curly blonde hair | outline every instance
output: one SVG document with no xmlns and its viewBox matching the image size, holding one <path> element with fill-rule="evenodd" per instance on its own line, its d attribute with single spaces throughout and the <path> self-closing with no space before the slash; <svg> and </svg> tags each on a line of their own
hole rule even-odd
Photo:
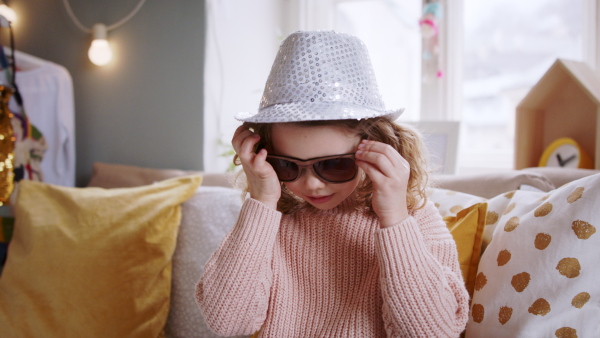
<svg viewBox="0 0 600 338">
<path fill-rule="evenodd" d="M 356 120 L 315 121 L 297 122 L 289 122 L 297 125 L 309 127 L 314 126 L 332 126 L 341 127 L 352 135 L 357 135 L 362 139 L 367 139 L 381 142 L 390 145 L 400 153 L 410 165 L 410 174 L 408 183 L 407 204 L 408 209 L 414 211 L 424 207 L 427 201 L 426 191 L 429 183 L 429 175 L 428 152 L 423 142 L 421 134 L 411 126 L 398 124 L 384 117 Z M 355 191 L 355 207 L 366 206 L 372 213 L 372 206 L 371 199 L 373 190 L 372 182 L 368 176 L 363 173 L 360 177 L 361 181 Z M 307 204 L 293 193 L 281 182 L 282 194 L 278 204 L 278 210 L 284 213 L 291 213 Z M 260 136 L 260 140 L 254 150 L 266 148 L 269 153 L 273 150 L 271 144 L 272 140 L 271 133 L 273 123 L 247 123 L 243 123 Z M 237 154 L 234 158 L 234 165 L 240 165 Z M 244 192 L 248 192 L 247 183 L 244 187 Z"/>
</svg>

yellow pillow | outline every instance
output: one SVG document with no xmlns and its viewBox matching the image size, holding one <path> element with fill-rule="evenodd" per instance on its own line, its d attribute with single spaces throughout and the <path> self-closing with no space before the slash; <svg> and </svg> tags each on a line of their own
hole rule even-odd
<svg viewBox="0 0 600 338">
<path fill-rule="evenodd" d="M 457 245 L 458 255 L 461 270 L 464 281 L 469 294 L 472 298 L 474 290 L 475 281 L 481 254 L 482 241 L 486 218 L 487 208 L 487 203 L 482 201 L 458 212 L 456 216 L 448 216 L 443 218 Z"/>
<path fill-rule="evenodd" d="M 7 337 L 157 337 L 165 325 L 169 307 L 171 279 L 171 259 L 174 251 L 181 214 L 180 204 L 192 196 L 203 179 L 199 176 L 188 176 L 166 180 L 142 187 L 113 189 L 60 187 L 32 181 L 22 181 L 15 209 L 15 228 L 8 252 L 8 258 L 0 280 L 0 332 Z"/>
</svg>

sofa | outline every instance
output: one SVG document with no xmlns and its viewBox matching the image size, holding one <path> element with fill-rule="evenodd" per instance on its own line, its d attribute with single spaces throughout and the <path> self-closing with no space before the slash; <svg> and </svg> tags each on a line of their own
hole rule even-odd
<svg viewBox="0 0 600 338">
<path fill-rule="evenodd" d="M 86 188 L 67 188 L 35 182 L 21 182 L 14 210 L 15 221 L 5 265 L 0 276 L 0 337 L 216 337 L 205 324 L 194 300 L 195 287 L 205 262 L 234 224 L 243 200 L 240 190 L 233 187 L 233 174 L 215 174 L 172 169 L 156 169 L 98 162 L 94 164 L 92 179 Z M 600 221 L 600 170 L 529 168 L 476 175 L 434 175 L 429 197 L 436 204 L 456 242 L 464 281 L 472 299 L 465 337 L 600 337 L 600 234 L 595 234 Z"/>
</svg>

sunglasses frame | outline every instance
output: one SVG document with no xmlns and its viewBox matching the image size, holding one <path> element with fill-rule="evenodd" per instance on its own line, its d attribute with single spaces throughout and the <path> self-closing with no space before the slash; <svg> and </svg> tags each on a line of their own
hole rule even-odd
<svg viewBox="0 0 600 338">
<path fill-rule="evenodd" d="M 348 154 L 332 155 L 312 158 L 304 160 L 292 157 L 275 155 L 267 155 L 267 159 L 271 158 L 283 160 L 291 162 L 298 166 L 298 173 L 296 177 L 292 180 L 279 180 L 282 182 L 287 182 L 285 183 L 293 182 L 300 178 L 304 169 L 306 168 L 310 168 L 320 180 L 330 183 L 343 183 L 351 181 L 356 178 L 358 172 L 358 168 L 355 162 L 354 166 L 356 168 L 354 176 L 348 180 L 338 181 L 334 181 L 328 180 L 323 177 L 315 170 L 314 165 L 319 162 L 331 159 L 344 158 L 350 158 L 354 160 L 356 159 L 355 153 L 346 153 Z"/>
</svg>

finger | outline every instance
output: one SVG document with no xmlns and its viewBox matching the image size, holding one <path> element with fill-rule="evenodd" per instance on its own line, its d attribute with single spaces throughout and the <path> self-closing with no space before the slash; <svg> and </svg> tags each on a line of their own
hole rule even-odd
<svg viewBox="0 0 600 338">
<path fill-rule="evenodd" d="M 254 151 L 255 145 L 259 142 L 260 138 L 260 136 L 256 134 L 252 134 L 248 136 L 242 141 L 242 142 L 239 148 L 238 156 L 239 156 L 244 160 L 248 161 L 252 161 L 255 155 Z"/>
<path fill-rule="evenodd" d="M 252 159 L 245 168 L 251 171 L 253 174 L 262 179 L 266 179 L 270 177 L 276 178 L 277 177 L 273 168 L 270 163 L 266 161 L 267 154 L 266 150 L 262 149 L 258 154 L 254 155 Z"/>
<path fill-rule="evenodd" d="M 254 161 L 266 162 L 266 159 L 268 154 L 267 150 L 263 148 L 256 154 Z"/>
<path fill-rule="evenodd" d="M 241 133 L 246 130 L 249 130 L 249 128 L 243 125 L 241 125 L 237 128 L 236 129 L 232 138 L 232 141 Z"/>
<path fill-rule="evenodd" d="M 363 140 L 359 146 L 359 149 L 364 150 L 385 154 L 393 163 L 400 162 L 404 159 L 397 150 L 390 145 L 380 142 L 368 140 Z"/>
<path fill-rule="evenodd" d="M 253 132 L 247 129 L 243 130 L 236 131 L 236 134 L 232 140 L 232 145 L 237 154 L 239 152 L 244 141 L 246 139 L 254 134 Z"/>
<path fill-rule="evenodd" d="M 258 170 L 267 170 L 271 168 L 271 165 L 266 161 L 267 153 L 266 149 L 261 149 L 258 153 L 254 155 L 251 164 Z"/>
<path fill-rule="evenodd" d="M 364 156 L 363 160 L 367 160 L 380 166 L 382 170 L 391 170 L 395 172 L 400 169 L 408 167 L 408 163 L 396 149 L 389 145 L 381 142 L 363 140 L 359 146 L 359 152 L 357 152 L 357 157 Z M 386 165 L 383 158 L 377 154 L 383 155 L 390 162 L 390 166 Z"/>
<path fill-rule="evenodd" d="M 379 171 L 383 174 L 387 176 L 392 176 L 396 169 L 395 168 L 392 162 L 386 154 L 376 152 L 368 150 L 358 150 L 356 153 L 356 158 L 361 161 L 367 163 Z"/>
<path fill-rule="evenodd" d="M 241 138 L 243 134 L 253 133 L 252 132 L 247 126 L 244 125 L 241 125 L 236 129 L 232 138 L 232 143 L 236 140 Z"/>
<path fill-rule="evenodd" d="M 362 169 L 365 173 L 371 180 L 376 187 L 379 184 L 383 184 L 383 180 L 387 178 L 379 169 L 372 164 L 368 162 L 360 160 L 357 160 L 356 163 L 358 167 Z"/>
</svg>

